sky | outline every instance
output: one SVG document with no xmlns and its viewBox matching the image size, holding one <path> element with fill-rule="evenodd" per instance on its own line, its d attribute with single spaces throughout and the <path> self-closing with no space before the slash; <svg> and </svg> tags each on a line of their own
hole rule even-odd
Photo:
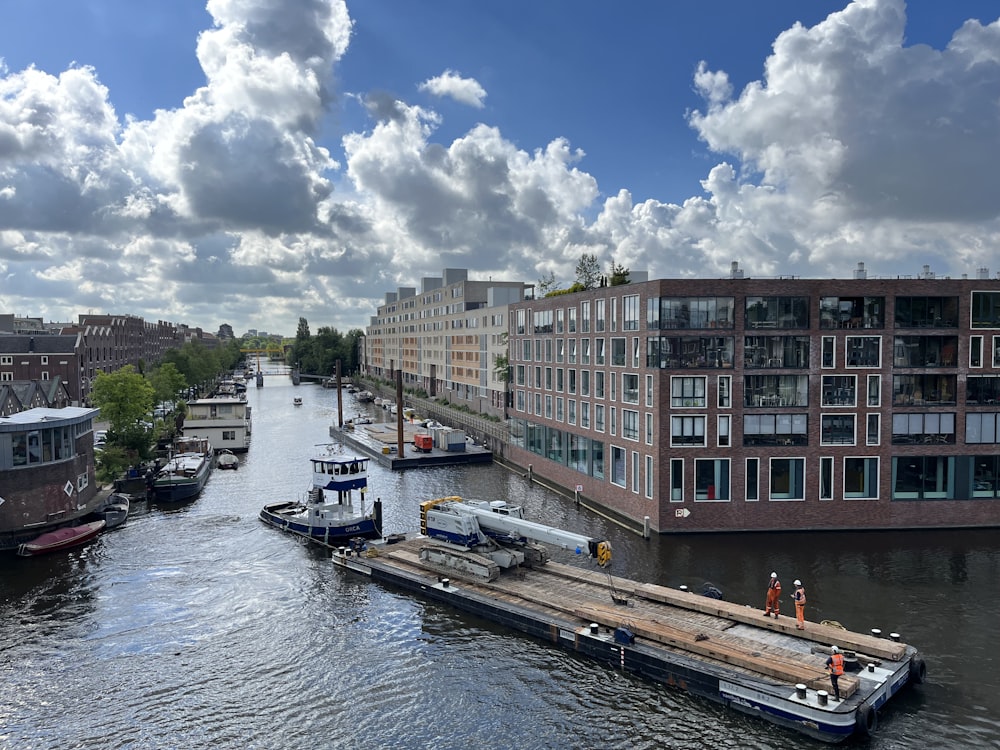
<svg viewBox="0 0 1000 750">
<path fill-rule="evenodd" d="M 905 3 L 901 0 L 672 0 L 471 2 L 452 0 L 5 0 L 0 35 L 0 312 L 71 323 L 83 312 L 126 314 L 217 330 L 221 324 L 294 335 L 299 320 L 344 331 L 367 326 L 386 293 L 454 268 L 468 268 L 470 279 L 572 282 L 583 254 L 657 278 L 726 278 L 733 261 L 750 277 L 850 278 L 860 261 L 871 276 L 917 276 L 926 264 L 938 277 L 1000 273 L 1000 12 L 995 0 Z"/>
</svg>

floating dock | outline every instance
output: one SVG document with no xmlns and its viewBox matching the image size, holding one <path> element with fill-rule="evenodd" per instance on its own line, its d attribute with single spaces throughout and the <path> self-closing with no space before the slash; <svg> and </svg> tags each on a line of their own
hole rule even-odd
<svg viewBox="0 0 1000 750">
<path fill-rule="evenodd" d="M 795 629 L 795 618 L 766 619 L 759 608 L 712 599 L 698 594 L 611 576 L 605 572 L 550 562 L 537 568 L 506 571 L 494 582 L 466 579 L 451 569 L 438 568 L 420 560 L 420 548 L 435 543 L 426 537 L 395 538 L 355 551 L 344 547 L 332 548 L 332 561 L 340 567 L 473 614 L 621 669 L 719 702 L 732 708 L 829 743 L 839 743 L 854 735 L 868 736 L 877 729 L 878 711 L 907 684 L 924 682 L 927 667 L 915 648 L 898 641 L 849 631 L 808 621 L 805 631 Z M 825 664 L 831 644 L 844 652 L 849 671 L 840 678 L 841 701 L 834 700 Z"/>
<path fill-rule="evenodd" d="M 335 425 L 330 427 L 330 436 L 373 458 L 380 464 L 392 470 L 426 467 L 491 463 L 494 457 L 491 451 L 474 443 L 465 442 L 464 432 L 462 450 L 445 450 L 435 447 L 422 451 L 417 449 L 414 442 L 417 435 L 426 434 L 426 430 L 417 424 L 404 422 L 403 429 L 404 455 L 398 453 L 398 436 L 395 424 L 384 423 L 374 424 L 359 424 L 350 429 L 339 428 Z"/>
</svg>

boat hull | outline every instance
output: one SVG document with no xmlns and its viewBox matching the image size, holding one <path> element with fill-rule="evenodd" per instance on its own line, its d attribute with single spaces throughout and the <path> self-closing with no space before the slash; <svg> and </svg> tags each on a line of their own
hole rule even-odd
<svg viewBox="0 0 1000 750">
<path fill-rule="evenodd" d="M 377 507 L 375 517 L 366 517 L 360 516 L 348 519 L 344 519 L 340 522 L 322 525 L 310 524 L 294 517 L 296 513 L 304 510 L 304 506 L 293 501 L 265 506 L 260 512 L 260 519 L 266 523 L 282 530 L 325 544 L 346 541 L 355 538 L 376 539 L 381 538 L 380 512 Z"/>
<path fill-rule="evenodd" d="M 18 556 L 33 556 L 60 551 L 84 544 L 92 540 L 104 529 L 106 524 L 104 520 L 97 520 L 74 527 L 66 527 L 42 534 L 31 542 L 21 544 L 18 549 Z"/>
</svg>

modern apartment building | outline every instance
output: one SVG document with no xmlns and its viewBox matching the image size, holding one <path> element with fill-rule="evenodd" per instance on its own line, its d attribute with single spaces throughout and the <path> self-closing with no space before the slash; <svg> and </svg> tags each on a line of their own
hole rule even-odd
<svg viewBox="0 0 1000 750">
<path fill-rule="evenodd" d="M 508 306 L 522 299 L 528 284 L 516 281 L 469 280 L 467 269 L 444 269 L 442 276 L 422 279 L 420 292 L 410 286 L 388 293 L 366 330 L 361 368 L 365 374 L 394 382 L 397 371 L 401 371 L 404 387 L 424 390 L 430 397 L 447 398 L 451 403 L 463 404 L 483 413 L 503 415 L 507 390 L 505 381 L 495 373 L 497 357 L 507 355 Z"/>
<path fill-rule="evenodd" d="M 868 279 L 861 264 L 851 279 L 745 278 L 735 265 L 728 279 L 664 279 L 524 301 L 510 307 L 509 352 L 512 373 L 511 441 L 506 457 L 640 525 L 647 519 L 652 530 L 661 532 L 1000 526 L 1000 282 L 981 269 L 975 279 L 935 278 L 928 270 L 914 278 Z"/>
</svg>

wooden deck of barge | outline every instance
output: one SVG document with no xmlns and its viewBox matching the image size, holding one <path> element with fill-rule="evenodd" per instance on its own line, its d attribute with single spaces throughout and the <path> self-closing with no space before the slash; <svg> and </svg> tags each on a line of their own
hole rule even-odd
<svg viewBox="0 0 1000 750">
<path fill-rule="evenodd" d="M 794 618 L 782 617 L 777 620 L 763 617 L 761 610 L 652 584 L 637 583 L 601 572 L 550 562 L 541 567 L 505 575 L 491 583 L 462 578 L 449 570 L 438 570 L 419 560 L 419 547 L 428 540 L 413 540 L 381 549 L 378 554 L 412 571 L 442 575 L 461 586 L 536 612 L 542 616 L 574 621 L 581 627 L 593 623 L 613 629 L 624 625 L 637 637 L 766 678 L 817 689 L 829 689 L 830 681 L 824 665 L 830 645 L 835 644 L 845 651 L 854 652 L 861 666 L 886 660 L 901 661 L 907 649 L 904 644 L 808 621 L 805 630 L 796 630 Z M 840 680 L 841 696 L 846 700 L 858 690 L 858 679 L 846 673 Z M 611 597 L 614 591 L 615 598 L 628 600 L 626 604 L 616 604 Z"/>
</svg>

